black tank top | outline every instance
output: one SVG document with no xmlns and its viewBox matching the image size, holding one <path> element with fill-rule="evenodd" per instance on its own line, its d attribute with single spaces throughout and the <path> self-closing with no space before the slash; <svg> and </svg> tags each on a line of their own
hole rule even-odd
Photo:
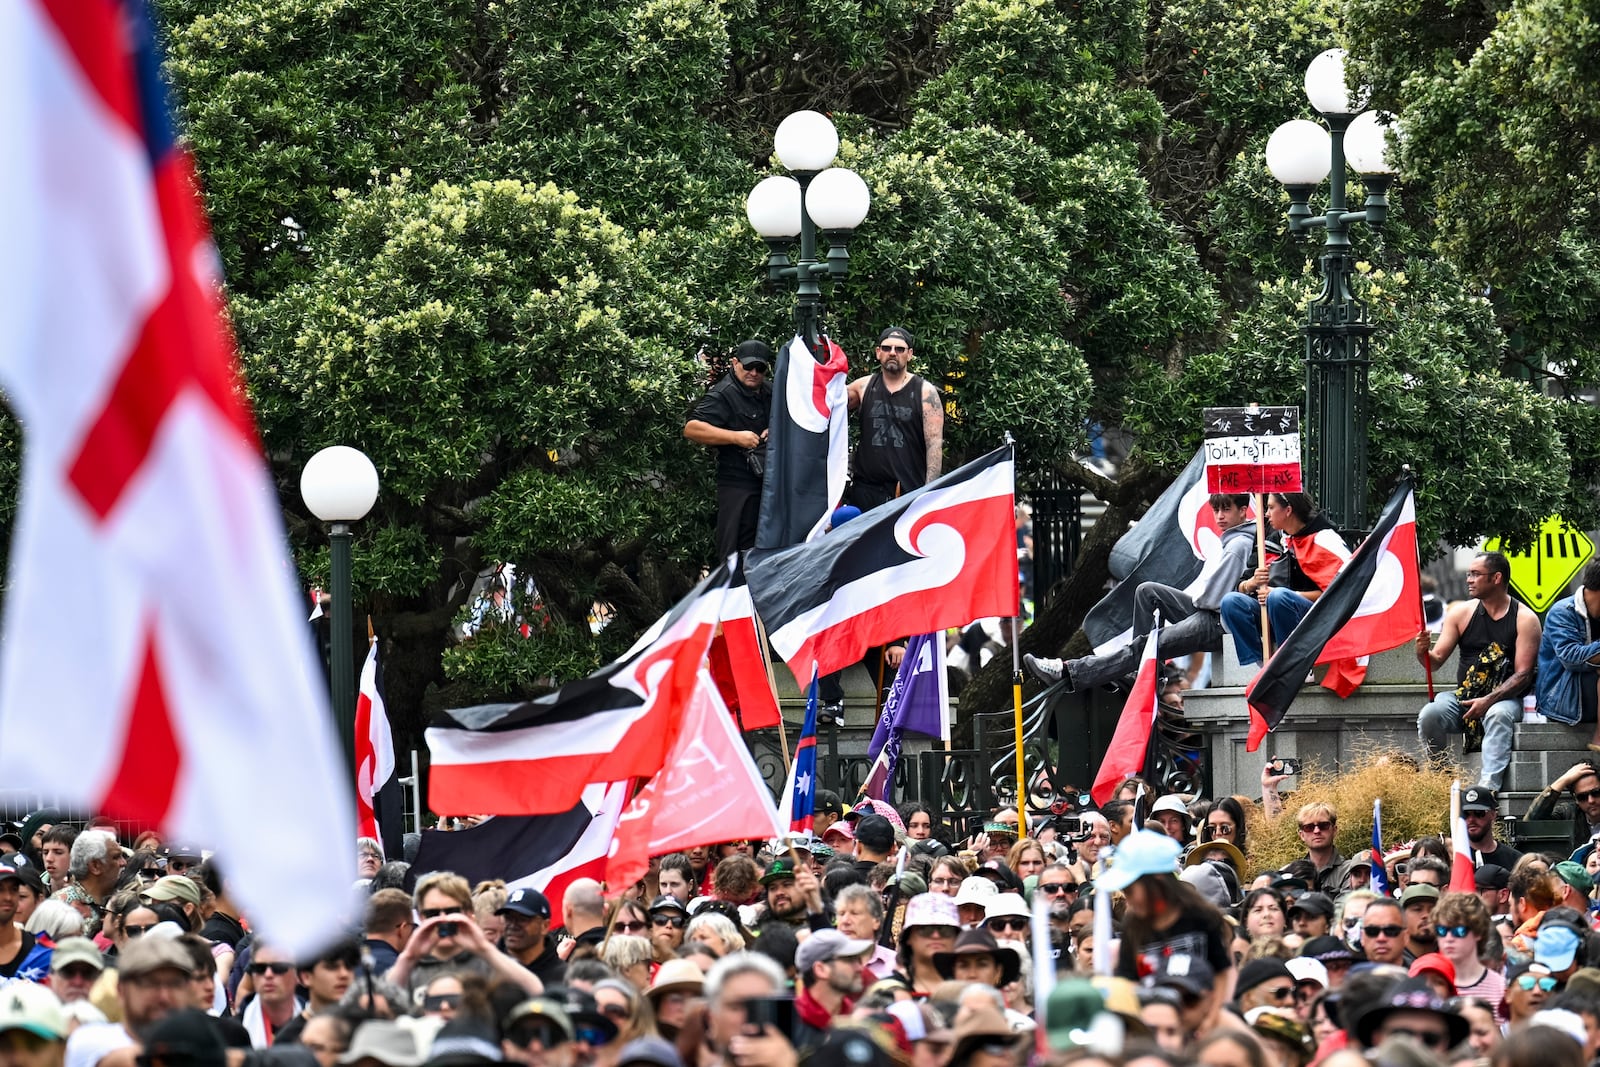
<svg viewBox="0 0 1600 1067">
<path fill-rule="evenodd" d="M 853 476 L 858 481 L 890 489 L 898 483 L 902 493 L 921 487 L 925 481 L 927 465 L 922 416 L 923 379 L 916 374 L 898 391 L 890 393 L 883 384 L 881 374 L 873 374 L 865 387 L 861 405 L 861 433 L 853 464 Z"/>
<path fill-rule="evenodd" d="M 1464 683 L 1467 670 L 1478 657 L 1481 652 L 1491 644 L 1498 643 L 1509 659 L 1514 659 L 1516 646 L 1518 601 L 1512 597 L 1508 611 L 1498 620 L 1492 619 L 1479 601 L 1468 624 L 1463 631 L 1458 643 L 1458 685 Z"/>
</svg>

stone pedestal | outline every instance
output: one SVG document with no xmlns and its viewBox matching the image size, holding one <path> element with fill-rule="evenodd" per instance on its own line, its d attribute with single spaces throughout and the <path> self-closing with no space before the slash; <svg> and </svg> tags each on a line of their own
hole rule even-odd
<svg viewBox="0 0 1600 1067">
<path fill-rule="evenodd" d="M 1410 645 L 1371 658 L 1364 684 L 1347 700 L 1309 681 L 1297 697 L 1282 724 L 1254 754 L 1244 751 L 1250 723 L 1243 690 L 1259 667 L 1240 667 L 1229 636 L 1222 654 L 1214 659 L 1213 688 L 1185 693 L 1186 719 L 1207 737 L 1213 796 L 1232 794 L 1259 796 L 1261 771 L 1266 761 L 1275 757 L 1294 757 L 1334 771 L 1377 748 L 1397 749 L 1421 757 L 1423 749 L 1416 733 L 1416 715 L 1428 699 L 1425 675 Z M 1502 795 L 1502 812 L 1520 816 L 1536 793 L 1570 766 L 1591 754 L 1585 749 L 1592 729 L 1589 725 L 1519 724 L 1515 730 L 1514 751 Z M 1461 757 L 1462 739 L 1457 735 L 1450 743 L 1465 782 L 1474 780 L 1482 765 L 1478 754 Z M 1434 679 L 1438 692 L 1454 687 L 1455 668 L 1453 659 Z"/>
</svg>

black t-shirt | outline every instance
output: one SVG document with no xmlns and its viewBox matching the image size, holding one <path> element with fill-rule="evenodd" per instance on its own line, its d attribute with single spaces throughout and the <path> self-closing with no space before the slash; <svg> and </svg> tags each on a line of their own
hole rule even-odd
<svg viewBox="0 0 1600 1067">
<path fill-rule="evenodd" d="M 214 943 L 220 943 L 228 945 L 230 949 L 236 949 L 245 934 L 244 929 L 239 921 L 219 911 L 213 913 L 212 917 L 208 919 L 200 932 L 201 936 Z"/>
<path fill-rule="evenodd" d="M 20 930 L 21 939 L 16 954 L 8 961 L 0 965 L 0 977 L 7 978 L 13 978 L 34 947 L 36 942 L 35 934 Z"/>
<path fill-rule="evenodd" d="M 688 419 L 702 421 L 721 429 L 733 431 L 749 431 L 759 435 L 768 428 L 771 403 L 771 389 L 765 382 L 755 390 L 746 389 L 730 372 L 707 391 L 691 409 Z M 717 482 L 723 485 L 741 485 L 758 488 L 762 483 L 750 469 L 746 450 L 736 445 L 716 445 L 718 455 Z"/>
<path fill-rule="evenodd" d="M 1203 917 L 1183 913 L 1174 924 L 1137 947 L 1126 934 L 1121 941 L 1115 975 L 1135 982 L 1162 970 L 1162 962 L 1181 955 L 1205 960 L 1219 976 L 1233 967 L 1233 959 L 1222 921 L 1209 922 Z M 1169 974 L 1173 964 L 1169 961 L 1168 966 Z"/>
</svg>

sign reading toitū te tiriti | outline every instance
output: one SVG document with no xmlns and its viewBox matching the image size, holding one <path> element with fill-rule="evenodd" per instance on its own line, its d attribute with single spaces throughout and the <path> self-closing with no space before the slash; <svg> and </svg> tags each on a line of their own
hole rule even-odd
<svg viewBox="0 0 1600 1067">
<path fill-rule="evenodd" d="M 1279 493 L 1302 492 L 1300 428 L 1300 411 L 1294 407 L 1252 407 L 1204 408 L 1204 450 L 1208 491 L 1212 493 Z"/>
</svg>

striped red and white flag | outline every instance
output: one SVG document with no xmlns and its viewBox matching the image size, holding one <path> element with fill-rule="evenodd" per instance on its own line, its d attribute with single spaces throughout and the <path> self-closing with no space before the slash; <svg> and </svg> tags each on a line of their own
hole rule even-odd
<svg viewBox="0 0 1600 1067">
<path fill-rule="evenodd" d="M 577 804 L 589 783 L 654 777 L 661 769 L 676 740 L 721 612 L 730 576 L 725 564 L 652 626 L 623 657 L 591 675 L 531 702 L 479 706 L 446 712 L 425 732 L 431 755 L 429 807 L 439 815 L 529 815 L 565 812 Z"/>
<path fill-rule="evenodd" d="M 136 0 L 7 0 L 0 8 L 0 195 L 10 212 L 0 260 L 0 382 L 28 434 L 0 667 L 0 751 L 29 754 L 8 764 L 6 786 L 60 797 L 62 806 L 101 812 L 218 849 L 243 908 L 266 936 L 298 956 L 338 936 L 354 858 L 354 818 L 342 762 L 285 542 L 280 507 L 244 397 L 223 309 L 218 257 L 203 217 L 192 162 L 174 134 L 147 4 Z M 259 847 L 293 826 L 294 849 Z"/>
<path fill-rule="evenodd" d="M 396 764 L 391 729 L 381 688 L 378 643 L 374 638 L 360 676 L 354 727 L 354 750 L 356 770 L 357 833 L 363 837 L 380 838 L 380 831 L 376 811 L 378 793 L 394 775 Z"/>
</svg>

